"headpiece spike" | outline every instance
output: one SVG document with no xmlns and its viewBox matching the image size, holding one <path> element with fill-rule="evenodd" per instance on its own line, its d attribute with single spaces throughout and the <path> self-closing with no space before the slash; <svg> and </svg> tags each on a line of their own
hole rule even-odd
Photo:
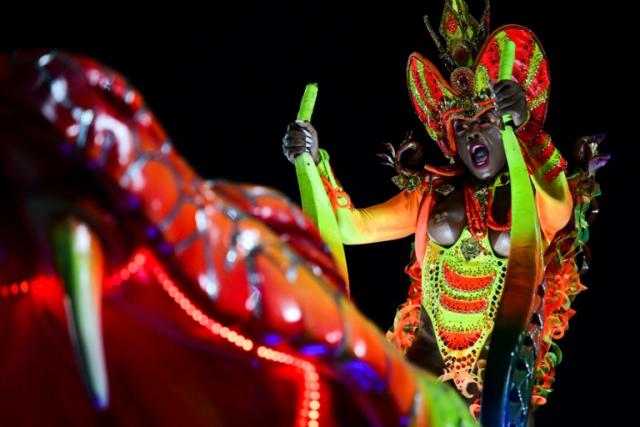
<svg viewBox="0 0 640 427">
<path fill-rule="evenodd" d="M 425 17 L 425 23 L 440 52 L 441 57 L 450 72 L 457 67 L 471 66 L 480 47 L 487 36 L 489 24 L 489 1 L 486 0 L 484 13 L 480 24 L 469 12 L 468 6 L 464 0 L 446 0 L 440 25 L 439 32 L 446 42 L 446 48 L 442 46 L 441 41 L 436 37 L 432 27 Z"/>
</svg>

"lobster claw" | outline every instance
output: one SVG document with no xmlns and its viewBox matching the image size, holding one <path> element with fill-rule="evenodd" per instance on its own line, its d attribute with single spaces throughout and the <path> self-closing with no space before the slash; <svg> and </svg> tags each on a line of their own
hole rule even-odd
<svg viewBox="0 0 640 427">
<path fill-rule="evenodd" d="M 87 224 L 74 218 L 68 218 L 58 223 L 54 230 L 53 237 L 55 248 L 55 262 L 65 289 L 65 305 L 70 336 L 83 379 L 95 406 L 99 409 L 106 409 L 108 405 L 108 381 L 105 362 L 101 321 L 101 293 L 104 261 L 101 246 L 97 236 L 93 233 Z"/>
</svg>

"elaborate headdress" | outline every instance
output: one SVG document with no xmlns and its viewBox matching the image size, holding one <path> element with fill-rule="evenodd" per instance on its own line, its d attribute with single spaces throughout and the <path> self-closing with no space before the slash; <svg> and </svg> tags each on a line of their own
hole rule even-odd
<svg viewBox="0 0 640 427">
<path fill-rule="evenodd" d="M 485 1 L 485 10 L 479 24 L 470 13 L 464 0 L 446 0 L 442 19 L 439 30 L 444 42 L 437 35 L 425 16 L 425 23 L 440 52 L 440 56 L 451 73 L 448 82 L 433 64 L 418 53 L 411 54 L 408 61 L 407 76 L 410 95 L 415 109 L 431 138 L 435 140 L 445 156 L 453 159 L 457 153 L 452 131 L 452 122 L 454 118 L 477 116 L 495 107 L 489 86 L 490 81 L 497 82 L 501 54 L 505 40 L 510 39 L 516 44 L 515 59 L 512 78 L 524 88 L 530 116 L 526 123 L 519 128 L 521 136 L 529 140 L 535 139 L 541 131 L 546 115 L 550 81 L 546 56 L 537 37 L 527 28 L 516 25 L 508 25 L 500 28 L 487 36 L 489 25 L 489 1 Z"/>
</svg>

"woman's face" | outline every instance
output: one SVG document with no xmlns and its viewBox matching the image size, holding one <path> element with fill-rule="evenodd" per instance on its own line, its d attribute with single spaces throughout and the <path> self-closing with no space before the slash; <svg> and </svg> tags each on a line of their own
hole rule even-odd
<svg viewBox="0 0 640 427">
<path fill-rule="evenodd" d="M 480 179 L 485 180 L 493 177 L 505 167 L 506 159 L 500 130 L 498 126 L 499 120 L 491 109 L 478 117 L 467 119 L 454 119 L 452 124 L 458 152 L 461 159 L 473 175 Z"/>
</svg>

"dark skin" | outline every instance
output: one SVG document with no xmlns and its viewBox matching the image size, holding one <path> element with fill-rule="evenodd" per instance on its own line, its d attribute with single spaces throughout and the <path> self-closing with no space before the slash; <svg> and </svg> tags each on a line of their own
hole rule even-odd
<svg viewBox="0 0 640 427">
<path fill-rule="evenodd" d="M 506 159 L 498 119 L 505 114 L 510 114 L 516 127 L 520 126 L 525 121 L 527 114 L 527 107 L 524 90 L 515 82 L 504 80 L 490 86 L 495 102 L 495 108 L 473 118 L 458 118 L 452 122 L 459 157 L 466 167 L 473 179 L 490 182 L 498 174 L 506 169 Z M 451 246 L 457 241 L 467 223 L 463 188 L 456 188 L 452 193 L 440 199 L 434 207 L 428 220 L 428 232 L 431 239 L 440 246 Z M 320 160 L 318 153 L 318 134 L 310 122 L 296 121 L 289 124 L 283 142 L 283 152 L 290 162 L 294 163 L 295 157 L 303 152 L 309 152 L 317 164 Z M 503 186 L 496 189 L 492 208 L 492 214 L 498 223 L 506 223 L 510 204 L 509 186 Z M 489 229 L 490 243 L 497 256 L 508 257 L 510 246 L 509 231 L 496 231 Z"/>
</svg>

